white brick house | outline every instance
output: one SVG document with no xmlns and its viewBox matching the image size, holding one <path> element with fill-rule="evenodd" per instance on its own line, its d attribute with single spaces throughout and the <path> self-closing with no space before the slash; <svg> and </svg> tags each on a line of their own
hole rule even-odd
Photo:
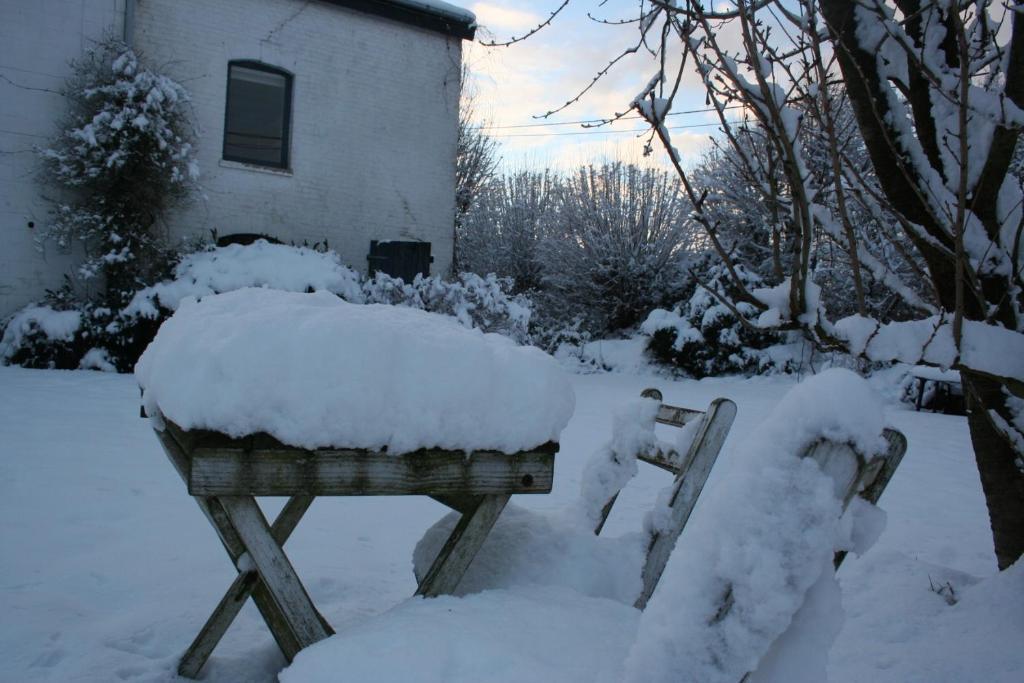
<svg viewBox="0 0 1024 683">
<path fill-rule="evenodd" d="M 169 236 L 265 234 L 287 243 L 328 243 L 350 265 L 365 272 L 371 240 L 430 243 L 431 273 L 446 273 L 451 264 L 455 157 L 461 65 L 461 40 L 473 37 L 473 15 L 444 3 L 427 0 L 51 0 L 47 2 L 0 1 L 0 300 L 0 317 L 41 296 L 46 288 L 57 286 L 74 261 L 74 254 L 60 254 L 51 243 L 40 253 L 36 238 L 49 216 L 48 189 L 39 183 L 32 148 L 52 138 L 63 109 L 62 97 L 53 93 L 69 74 L 68 62 L 105 35 L 123 36 L 135 49 L 189 89 L 200 133 L 199 148 L 202 194 L 169 217 Z"/>
</svg>

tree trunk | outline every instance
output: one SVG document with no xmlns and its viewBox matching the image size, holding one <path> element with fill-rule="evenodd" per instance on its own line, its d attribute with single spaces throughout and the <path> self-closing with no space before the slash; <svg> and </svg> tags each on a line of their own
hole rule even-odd
<svg viewBox="0 0 1024 683">
<path fill-rule="evenodd" d="M 989 411 L 1003 412 L 1005 408 L 1005 396 L 999 383 L 962 370 L 962 377 L 972 443 L 989 515 L 996 557 L 1000 570 L 1008 568 L 1024 554 L 1024 472 L 1016 461 L 1024 460 L 1024 454 L 1015 451 L 1011 443 L 995 426 Z"/>
</svg>

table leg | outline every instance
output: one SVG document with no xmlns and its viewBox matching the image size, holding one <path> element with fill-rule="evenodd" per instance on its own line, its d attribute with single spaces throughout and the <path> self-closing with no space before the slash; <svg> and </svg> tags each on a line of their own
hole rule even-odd
<svg viewBox="0 0 1024 683">
<path fill-rule="evenodd" d="M 184 676 L 196 676 L 231 621 L 222 624 L 219 618 L 220 609 L 238 611 L 244 601 L 238 592 L 235 598 L 225 596 L 179 664 L 179 673 Z M 258 574 L 252 572 L 257 575 L 250 594 L 286 659 L 290 662 L 303 646 L 301 640 L 292 630 L 289 622 Z M 239 536 L 218 498 L 198 496 L 194 499 L 218 534 L 227 553 L 237 568 L 241 557 L 246 550 L 245 544 Z M 182 440 L 188 436 L 180 433 L 168 426 L 167 430 L 157 430 L 156 434 L 175 469 L 186 483 L 188 479 L 189 461 L 186 445 Z M 317 612 L 317 616 L 326 634 L 332 632 L 326 621 Z M 300 513 L 292 522 L 285 518 L 281 523 L 297 524 Z M 299 513 L 297 508 L 288 514 Z M 278 540 L 283 544 L 284 538 Z M 239 588 L 233 584 L 232 589 Z"/>
<path fill-rule="evenodd" d="M 258 572 L 252 570 L 240 572 L 181 659 L 177 674 L 190 678 L 195 678 L 251 594 L 257 590 L 260 594 L 259 603 L 271 611 L 269 618 L 283 625 L 284 621 L 277 610 L 272 607 L 273 601 L 262 587 Z M 299 495 L 291 497 L 272 525 L 271 534 L 280 545 L 284 545 L 313 500 L 312 496 Z M 290 661 L 300 648 L 298 643 L 292 634 L 288 633 L 283 640 L 274 633 L 279 645 Z M 240 558 L 232 557 L 237 564 Z"/>
<path fill-rule="evenodd" d="M 268 525 L 254 498 L 250 496 L 225 496 L 217 498 L 256 568 L 264 586 L 283 616 L 291 633 L 298 638 L 300 649 L 326 638 L 330 635 L 329 630 L 325 628 L 306 591 L 281 547 L 274 538 Z M 267 624 L 273 629 L 275 625 Z"/>
<path fill-rule="evenodd" d="M 429 597 L 453 593 L 509 499 L 507 494 L 482 495 L 468 508 L 464 510 L 460 520 L 417 589 L 416 594 Z"/>
</svg>

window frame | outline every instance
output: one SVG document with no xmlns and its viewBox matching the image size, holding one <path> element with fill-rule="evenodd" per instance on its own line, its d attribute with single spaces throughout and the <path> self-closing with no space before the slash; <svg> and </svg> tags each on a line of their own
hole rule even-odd
<svg viewBox="0 0 1024 683">
<path fill-rule="evenodd" d="M 228 64 L 224 99 L 225 103 L 222 149 L 222 160 L 229 161 L 259 167 L 286 170 L 290 170 L 291 154 L 291 128 L 292 110 L 293 74 L 285 69 L 254 60 L 230 60 Z M 232 68 L 237 66 L 284 77 L 284 107 L 282 123 L 281 162 L 258 161 L 228 154 L 228 137 L 229 132 L 228 125 L 231 108 L 231 96 Z"/>
</svg>

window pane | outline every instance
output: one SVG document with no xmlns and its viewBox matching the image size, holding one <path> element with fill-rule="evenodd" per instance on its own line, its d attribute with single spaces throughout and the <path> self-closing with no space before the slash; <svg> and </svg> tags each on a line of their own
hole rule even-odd
<svg viewBox="0 0 1024 683">
<path fill-rule="evenodd" d="M 275 166 L 285 166 L 287 162 L 284 154 L 286 139 L 287 77 L 282 74 L 231 64 L 229 81 L 224 156 L 228 158 Z"/>
</svg>

